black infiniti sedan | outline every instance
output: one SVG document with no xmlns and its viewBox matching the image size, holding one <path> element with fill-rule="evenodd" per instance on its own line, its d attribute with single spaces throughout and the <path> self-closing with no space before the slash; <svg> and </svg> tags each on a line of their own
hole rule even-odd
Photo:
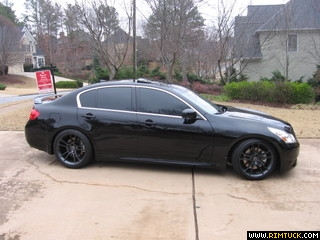
<svg viewBox="0 0 320 240">
<path fill-rule="evenodd" d="M 83 167 L 93 160 L 125 161 L 151 163 L 160 163 L 224 169 L 229 165 L 244 178 L 255 180 L 262 179 L 269 175 L 276 169 L 283 171 L 289 170 L 296 165 L 299 152 L 299 145 L 292 126 L 286 122 L 261 112 L 219 105 L 209 102 L 190 90 L 181 86 L 139 79 L 134 81 L 130 80 L 112 81 L 90 85 L 73 91 L 61 97 L 44 97 L 36 100 L 25 128 L 26 139 L 30 146 L 56 156 L 59 162 L 70 168 L 79 168 Z"/>
</svg>

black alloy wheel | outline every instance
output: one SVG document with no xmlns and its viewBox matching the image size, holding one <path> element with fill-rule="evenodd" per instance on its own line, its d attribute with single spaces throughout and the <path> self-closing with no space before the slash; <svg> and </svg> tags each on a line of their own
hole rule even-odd
<svg viewBox="0 0 320 240">
<path fill-rule="evenodd" d="M 54 152 L 57 159 L 60 162 L 65 166 L 69 168 L 80 168 L 88 164 L 92 157 L 92 148 L 90 143 L 87 137 L 82 133 L 78 131 L 74 130 L 64 130 L 58 134 L 54 141 Z"/>
<path fill-rule="evenodd" d="M 232 156 L 232 163 L 234 170 L 242 176 L 247 179 L 254 180 L 259 180 L 264 178 L 271 174 L 275 168 L 277 159 L 276 158 L 276 154 L 274 148 L 269 144 L 261 140 L 255 139 L 250 139 L 252 140 L 247 140 L 240 143 L 235 149 Z"/>
</svg>

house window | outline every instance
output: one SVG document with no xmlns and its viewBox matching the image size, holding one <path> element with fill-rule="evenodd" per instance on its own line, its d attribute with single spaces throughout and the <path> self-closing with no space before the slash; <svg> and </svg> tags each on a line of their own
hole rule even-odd
<svg viewBox="0 0 320 240">
<path fill-rule="evenodd" d="M 288 51 L 291 52 L 297 52 L 297 34 L 292 34 L 288 35 Z"/>
<path fill-rule="evenodd" d="M 22 47 L 23 51 L 29 53 L 30 51 L 30 45 L 27 45 L 26 44 L 22 45 Z"/>
<path fill-rule="evenodd" d="M 25 58 L 25 63 L 27 64 L 31 64 L 32 63 L 32 59 L 30 58 Z"/>
</svg>

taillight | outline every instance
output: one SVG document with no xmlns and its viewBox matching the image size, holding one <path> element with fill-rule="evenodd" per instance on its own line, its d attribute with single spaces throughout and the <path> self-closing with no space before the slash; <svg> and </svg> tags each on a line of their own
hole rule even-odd
<svg viewBox="0 0 320 240">
<path fill-rule="evenodd" d="M 29 118 L 31 120 L 35 120 L 40 114 L 40 112 L 35 109 L 32 109 L 30 113 Z"/>
</svg>

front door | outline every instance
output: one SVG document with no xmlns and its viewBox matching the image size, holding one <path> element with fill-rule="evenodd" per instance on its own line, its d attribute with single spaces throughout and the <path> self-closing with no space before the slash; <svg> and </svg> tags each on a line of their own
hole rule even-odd
<svg viewBox="0 0 320 240">
<path fill-rule="evenodd" d="M 182 117 L 182 111 L 191 107 L 181 99 L 168 92 L 146 87 L 137 88 L 137 95 L 138 99 L 137 104 L 138 132 L 138 151 L 140 156 L 144 158 L 150 158 L 156 160 L 192 162 L 196 161 L 203 162 L 207 162 L 211 160 L 212 147 L 213 141 L 212 132 L 212 128 L 210 124 L 207 120 L 200 118 L 192 123 L 186 121 Z"/>
</svg>

